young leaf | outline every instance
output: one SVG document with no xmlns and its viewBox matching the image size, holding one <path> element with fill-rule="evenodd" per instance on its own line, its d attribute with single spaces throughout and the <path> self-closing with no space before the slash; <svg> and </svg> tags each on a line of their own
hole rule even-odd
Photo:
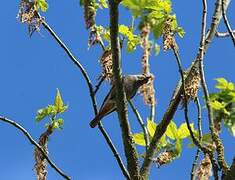
<svg viewBox="0 0 235 180">
<path fill-rule="evenodd" d="M 134 17 L 139 17 L 137 16 L 141 15 L 142 9 L 141 7 L 143 7 L 141 2 L 142 2 L 144 1 L 134 0 L 123 0 L 122 3 L 123 6 L 131 10 L 132 13 Z"/>
<path fill-rule="evenodd" d="M 68 107 L 63 105 L 63 101 L 61 97 L 59 89 L 57 89 L 57 93 L 55 99 L 54 105 L 57 111 L 57 113 L 61 113 L 65 111 L 66 111 L 67 108 Z"/>
<path fill-rule="evenodd" d="M 61 118 L 57 119 L 52 121 L 52 128 L 55 129 L 62 129 L 63 123 L 64 125 L 64 120 Z"/>
<path fill-rule="evenodd" d="M 42 108 L 44 109 L 39 109 L 37 112 L 36 117 L 36 121 L 38 121 L 38 122 L 45 118 L 48 114 L 47 112 L 47 108 Z"/>
<path fill-rule="evenodd" d="M 51 105 L 47 106 L 49 107 L 43 108 L 38 110 L 36 116 L 36 121 L 38 121 L 38 122 L 42 120 L 43 119 L 48 116 L 55 115 L 57 112 L 55 106 Z"/>
<path fill-rule="evenodd" d="M 38 5 L 43 12 L 46 12 L 48 8 L 48 2 L 47 4 L 46 0 L 39 0 L 37 1 Z"/>
<path fill-rule="evenodd" d="M 220 103 L 219 101 L 215 100 L 211 102 L 210 103 L 211 107 L 216 110 L 223 110 L 225 107 L 224 103 Z"/>
<path fill-rule="evenodd" d="M 185 33 L 185 32 L 183 28 L 178 26 L 176 30 L 177 34 L 182 38 L 184 37 Z"/>
<path fill-rule="evenodd" d="M 136 145 L 137 144 L 142 146 L 146 146 L 146 145 L 144 137 L 144 134 L 142 133 L 137 133 L 133 135 L 133 139 Z"/>
<path fill-rule="evenodd" d="M 226 79 L 222 78 L 216 78 L 215 81 L 216 79 L 217 83 L 215 87 L 218 89 L 222 90 L 227 89 L 228 81 Z"/>
<path fill-rule="evenodd" d="M 160 44 L 159 46 L 156 42 L 154 46 L 155 55 L 158 55 L 160 52 Z"/>
<path fill-rule="evenodd" d="M 175 149 L 176 157 L 179 157 L 182 151 L 182 140 L 178 139 L 177 139 L 175 143 Z"/>
<path fill-rule="evenodd" d="M 178 135 L 180 139 L 183 139 L 188 137 L 189 135 L 190 137 L 190 133 L 187 127 L 187 125 L 188 124 L 184 123 L 182 124 L 181 124 L 178 130 Z M 191 122 L 190 126 L 193 132 L 195 131 L 194 126 L 193 122 L 192 124 Z"/>
<path fill-rule="evenodd" d="M 176 124 L 172 121 L 171 121 L 167 128 L 166 133 L 166 134 L 169 138 L 174 140 L 177 139 L 178 139 L 178 135 L 177 128 Z"/>
<path fill-rule="evenodd" d="M 155 123 L 152 121 L 148 119 L 147 122 L 147 129 L 149 133 L 150 137 L 153 137 L 157 126 L 156 123 Z"/>
</svg>

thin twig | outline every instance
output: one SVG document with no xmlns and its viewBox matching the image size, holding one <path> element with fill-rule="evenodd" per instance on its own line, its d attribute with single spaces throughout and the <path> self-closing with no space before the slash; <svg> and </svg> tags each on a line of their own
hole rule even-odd
<svg viewBox="0 0 235 180">
<path fill-rule="evenodd" d="M 224 148 L 220 138 L 219 137 L 218 133 L 215 130 L 213 116 L 213 112 L 210 103 L 209 94 L 206 83 L 205 78 L 203 64 L 203 63 L 201 60 L 200 66 L 201 82 L 203 89 L 206 102 L 206 105 L 208 110 L 209 128 L 211 132 L 212 138 L 212 139 L 215 143 L 216 147 L 216 150 L 218 154 L 218 162 L 220 166 L 221 167 L 224 174 L 226 174 L 228 170 L 228 166 L 224 158 Z"/>
<path fill-rule="evenodd" d="M 146 146 L 145 146 L 146 148 L 146 152 L 149 146 L 149 136 L 148 131 L 138 111 L 131 100 L 129 100 L 129 103 L 134 113 L 135 114 L 138 121 L 143 131 L 145 142 Z"/>
<path fill-rule="evenodd" d="M 198 119 L 197 123 L 199 135 L 199 140 L 201 140 L 202 136 L 202 124 L 201 120 L 202 118 L 201 111 L 201 107 L 200 102 L 198 97 L 197 96 L 195 100 L 197 108 Z"/>
<path fill-rule="evenodd" d="M 26 130 L 20 125 L 14 121 L 4 117 L 0 116 L 0 120 L 7 123 L 12 125 L 21 131 L 26 137 L 30 142 L 33 145 L 38 148 L 45 158 L 52 168 L 56 170 L 56 172 L 57 172 L 63 177 L 68 180 L 72 179 L 71 178 L 59 169 L 54 162 L 52 162 L 46 153 L 43 149 L 32 137 L 27 130 Z"/>
<path fill-rule="evenodd" d="M 102 84 L 106 77 L 104 76 L 106 75 L 102 76 L 98 83 L 95 87 L 94 92 L 93 90 L 94 94 L 96 94 Z"/>
<path fill-rule="evenodd" d="M 235 47 L 235 35 L 233 33 L 232 28 L 231 28 L 227 17 L 225 7 L 224 9 L 225 3 L 224 1 L 226 0 L 222 0 L 222 17 L 223 15 L 224 22 L 229 33 L 233 42 L 233 43 Z"/>
<path fill-rule="evenodd" d="M 89 91 L 92 102 L 93 108 L 95 114 L 96 116 L 98 112 L 96 100 L 91 81 L 87 73 L 83 67 L 80 63 L 74 56 L 71 52 L 66 46 L 60 39 L 56 34 L 45 21 L 44 19 L 42 22 L 42 24 L 49 33 L 54 37 L 57 42 L 65 51 L 69 57 L 73 62 L 80 70 L 88 86 Z M 107 144 L 109 145 L 109 146 L 113 153 L 114 152 L 115 152 L 114 155 L 115 156 L 119 166 L 120 166 L 121 169 L 124 176 L 128 179 L 128 174 L 126 169 L 124 165 L 121 160 L 121 159 L 118 155 L 118 153 L 114 145 L 103 127 L 99 125 L 99 129 L 107 142 L 111 142 Z M 40 18 L 40 15 L 39 16 Z"/>
<path fill-rule="evenodd" d="M 195 100 L 197 108 L 197 113 L 198 117 L 197 120 L 198 118 L 197 124 L 199 135 L 199 141 L 201 141 L 202 135 L 202 131 L 201 116 L 201 107 L 200 102 L 197 96 L 195 99 Z M 194 180 L 195 178 L 195 170 L 199 156 L 200 152 L 200 148 L 198 148 L 196 154 L 195 153 L 195 158 L 192 165 L 191 174 L 191 180 Z"/>
<path fill-rule="evenodd" d="M 113 145 L 111 144 L 113 144 L 108 134 L 103 127 L 102 123 L 99 123 L 98 126 L 103 135 L 104 137 L 105 135 L 105 139 L 107 143 L 107 145 L 108 143 L 113 154 L 117 161 L 120 168 L 123 173 L 123 174 L 127 180 L 131 180 L 128 172 L 125 167 L 125 166 L 122 161 L 115 146 Z"/>
<path fill-rule="evenodd" d="M 92 96 L 93 90 L 92 84 L 87 72 L 86 71 L 80 62 L 79 62 L 68 48 L 57 35 L 47 23 L 45 20 L 42 20 L 42 24 L 47 31 L 48 29 L 48 31 L 54 38 L 57 42 L 62 48 L 66 53 L 72 61 L 80 70 L 87 83 L 90 94 L 92 101 L 93 107 L 96 107 L 97 110 L 97 106 L 95 102 L 95 97 Z"/>
<path fill-rule="evenodd" d="M 230 33 L 228 32 L 219 32 L 217 31 L 215 35 L 217 37 L 224 38 L 225 37 L 229 37 L 230 35 Z M 234 36 L 235 36 L 235 30 L 232 31 Z"/>
<path fill-rule="evenodd" d="M 207 90 L 207 95 L 205 93 L 205 86 L 206 86 L 205 82 L 205 78 L 203 68 L 203 62 L 206 43 L 206 27 L 207 9 L 207 2 L 206 0 L 202 0 L 203 8 L 202 18 L 201 35 L 199 51 L 198 55 L 199 63 L 199 67 L 200 77 L 204 92 L 205 96 L 209 96 Z M 218 178 L 218 169 L 217 165 L 214 161 L 214 157 L 212 152 L 209 156 L 211 160 L 213 169 L 214 178 L 217 180 Z M 214 126 L 213 119 L 209 120 L 211 125 L 210 127 Z M 209 116 L 211 116 L 211 108 L 210 110 L 208 109 Z M 213 131 L 211 127 L 210 129 Z M 206 104 L 209 104 L 209 100 L 208 103 Z"/>
<path fill-rule="evenodd" d="M 187 97 L 185 90 L 185 82 L 184 73 L 181 62 L 178 51 L 174 49 L 173 50 L 174 54 L 176 58 L 179 70 L 181 77 L 183 90 L 183 97 L 184 113 L 185 119 L 187 126 L 188 129 L 190 133 L 190 135 L 195 145 L 199 148 L 205 153 L 210 153 L 210 150 L 207 148 L 201 145 L 200 141 L 196 138 L 192 129 L 190 125 L 188 114 L 188 110 Z"/>
<path fill-rule="evenodd" d="M 191 180 L 195 180 L 195 172 L 198 159 L 199 159 L 200 149 L 198 148 L 196 152 L 194 160 L 192 165 L 191 174 Z"/>
<path fill-rule="evenodd" d="M 154 121 L 155 117 L 155 104 L 151 105 L 150 106 L 150 120 L 153 121 Z"/>
</svg>

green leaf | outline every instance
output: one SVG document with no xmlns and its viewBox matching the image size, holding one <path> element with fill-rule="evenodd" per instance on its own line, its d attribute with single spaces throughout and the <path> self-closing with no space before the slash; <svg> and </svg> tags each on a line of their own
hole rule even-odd
<svg viewBox="0 0 235 180">
<path fill-rule="evenodd" d="M 61 118 L 57 119 L 52 121 L 52 129 L 62 129 L 62 127 L 64 124 L 64 120 Z"/>
<path fill-rule="evenodd" d="M 164 25 L 164 21 L 165 23 L 164 19 L 162 19 L 158 21 L 153 27 L 153 32 L 154 36 L 156 39 L 160 38 L 161 34 L 162 36 Z"/>
<path fill-rule="evenodd" d="M 231 91 L 234 90 L 235 90 L 235 87 L 233 83 L 229 82 L 227 86 L 227 89 Z"/>
<path fill-rule="evenodd" d="M 152 121 L 148 119 L 147 122 L 147 129 L 151 138 L 153 137 L 157 126 L 157 124 Z"/>
<path fill-rule="evenodd" d="M 140 42 L 140 40 L 138 36 L 133 34 L 129 27 L 128 27 L 124 25 L 119 25 L 119 33 L 120 33 L 125 36 L 126 36 L 128 40 L 127 43 L 127 51 L 130 52 L 131 52 L 136 49 L 136 47 Z"/>
<path fill-rule="evenodd" d="M 182 140 L 178 139 L 177 139 L 175 143 L 175 152 L 177 156 L 181 156 L 180 155 L 182 151 Z"/>
<path fill-rule="evenodd" d="M 135 0 L 123 0 L 122 3 L 123 6 L 131 10 L 132 13 L 134 17 L 139 17 L 137 16 L 141 15 L 142 10 L 141 6 L 143 1 Z"/>
<path fill-rule="evenodd" d="M 59 127 L 59 123 L 57 121 L 53 121 L 52 124 L 52 129 L 58 129 Z"/>
<path fill-rule="evenodd" d="M 177 27 L 176 31 L 181 38 L 183 38 L 185 34 L 185 32 L 183 28 L 181 27 Z"/>
<path fill-rule="evenodd" d="M 38 121 L 38 122 L 42 120 L 43 119 L 48 116 L 55 115 L 57 112 L 56 108 L 54 107 L 56 106 L 50 105 L 48 107 L 44 108 L 38 110 L 36 116 L 36 121 Z"/>
<path fill-rule="evenodd" d="M 228 81 L 226 79 L 222 78 L 216 78 L 215 81 L 216 79 L 217 83 L 215 87 L 218 89 L 222 90 L 227 89 L 228 83 Z"/>
<path fill-rule="evenodd" d="M 233 98 L 235 98 L 235 92 L 231 91 L 227 94 Z"/>
<path fill-rule="evenodd" d="M 177 139 L 178 139 L 178 135 L 177 128 L 176 124 L 172 121 L 171 121 L 167 128 L 166 133 L 166 134 L 169 138 L 174 140 Z"/>
<path fill-rule="evenodd" d="M 156 42 L 154 46 L 155 55 L 158 55 L 160 52 L 160 44 L 159 46 Z"/>
<path fill-rule="evenodd" d="M 233 124 L 233 127 L 232 125 L 229 129 L 232 135 L 235 137 L 235 124 Z"/>
<path fill-rule="evenodd" d="M 166 136 L 164 133 L 163 135 L 160 139 L 158 144 L 159 148 L 159 149 L 163 148 L 167 145 Z"/>
<path fill-rule="evenodd" d="M 225 107 L 224 103 L 220 103 L 219 101 L 215 100 L 211 102 L 210 103 L 211 107 L 216 110 L 223 110 Z"/>
<path fill-rule="evenodd" d="M 108 8 L 108 5 L 106 0 L 98 0 L 98 1 L 100 4 L 100 8 Z"/>
<path fill-rule="evenodd" d="M 235 137 L 235 113 L 232 114 L 234 115 L 229 118 L 231 119 L 227 119 L 223 122 L 225 123 L 225 127 L 227 127 L 229 131 L 232 135 L 233 136 Z"/>
<path fill-rule="evenodd" d="M 212 141 L 211 134 L 204 134 L 202 137 L 201 141 L 203 145 L 207 146 L 208 145 L 212 143 Z M 195 146 L 195 145 L 192 140 L 191 136 L 189 136 L 189 140 L 192 142 L 189 144 L 188 143 L 188 148 L 194 148 Z M 197 138 L 199 137 L 198 134 L 199 133 L 195 134 Z"/>
<path fill-rule="evenodd" d="M 142 133 L 137 133 L 133 135 L 133 139 L 136 145 L 137 144 L 142 146 L 146 146 L 146 145 L 144 137 L 144 134 Z"/>
<path fill-rule="evenodd" d="M 63 101 L 61 97 L 59 89 L 57 89 L 57 93 L 55 98 L 54 105 L 56 109 L 57 113 L 61 113 L 67 110 L 68 107 L 63 105 Z"/>
<path fill-rule="evenodd" d="M 181 124 L 178 130 L 178 135 L 180 139 L 183 139 L 188 137 L 189 135 L 190 137 L 190 132 L 189 131 L 186 123 L 182 123 L 184 124 Z M 193 122 L 192 124 L 191 122 L 190 126 L 193 132 L 195 131 L 194 126 Z"/>
<path fill-rule="evenodd" d="M 36 121 L 38 121 L 38 122 L 45 118 L 48 114 L 47 111 L 46 107 L 45 109 L 39 109 L 37 112 L 36 117 Z"/>
<path fill-rule="evenodd" d="M 46 12 L 48 8 L 48 2 L 47 4 L 46 0 L 37 0 L 38 5 L 43 12 Z"/>
</svg>

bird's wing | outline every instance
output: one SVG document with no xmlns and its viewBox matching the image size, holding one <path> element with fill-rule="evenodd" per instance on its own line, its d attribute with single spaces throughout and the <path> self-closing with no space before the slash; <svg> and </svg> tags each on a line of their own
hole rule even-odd
<svg viewBox="0 0 235 180">
<path fill-rule="evenodd" d="M 106 96 L 102 104 L 100 109 L 102 109 L 104 107 L 105 103 L 107 103 L 108 100 L 114 100 L 115 98 L 115 90 L 113 85 L 109 92 Z"/>
</svg>

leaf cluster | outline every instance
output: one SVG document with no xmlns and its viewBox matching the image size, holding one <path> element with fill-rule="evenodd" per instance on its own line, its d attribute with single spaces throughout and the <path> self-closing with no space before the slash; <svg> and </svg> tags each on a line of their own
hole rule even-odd
<svg viewBox="0 0 235 180">
<path fill-rule="evenodd" d="M 183 143 L 183 139 L 185 139 L 189 137 L 190 135 L 190 133 L 187 127 L 187 125 L 186 123 L 182 123 L 177 129 L 177 126 L 172 120 L 167 129 L 165 133 L 161 138 L 157 146 L 157 153 L 159 153 L 163 151 L 168 151 L 173 152 L 174 156 L 174 159 L 180 157 L 182 150 Z M 150 120 L 147 120 L 147 129 L 150 140 L 152 139 L 156 130 L 158 131 L 158 127 L 156 123 Z M 146 144 L 143 132 L 141 132 L 133 135 L 134 142 L 138 145 L 142 146 L 146 146 Z M 196 131 L 192 122 L 190 125 L 194 133 Z"/>
<path fill-rule="evenodd" d="M 160 38 L 163 33 L 164 26 L 166 21 L 170 20 L 172 31 L 178 33 L 179 37 L 183 37 L 184 33 L 185 33 L 182 27 L 178 26 L 177 20 L 176 19 L 176 15 L 172 13 L 171 1 L 169 0 L 140 0 L 142 1 L 136 0 L 122 0 L 122 5 L 131 11 L 133 16 L 136 18 L 140 18 L 139 28 L 140 27 L 146 23 L 150 25 L 154 36 L 156 39 Z"/>
<path fill-rule="evenodd" d="M 217 83 L 215 86 L 219 91 L 215 93 L 211 93 L 210 96 L 210 104 L 212 108 L 215 115 L 215 119 L 216 121 L 220 121 L 224 120 L 225 128 L 226 126 L 234 137 L 235 135 L 235 84 L 231 83 L 233 82 L 228 82 L 226 79 L 222 78 L 218 78 L 216 79 Z"/>
<path fill-rule="evenodd" d="M 39 122 L 46 118 L 46 117 L 50 119 L 50 123 L 47 123 L 46 125 L 47 129 L 50 125 L 52 128 L 53 129 L 62 129 L 63 123 L 64 125 L 64 120 L 61 118 L 57 118 L 57 115 L 63 113 L 67 110 L 68 106 L 64 104 L 60 94 L 60 92 L 57 88 L 57 93 L 55 97 L 54 103 L 53 105 L 49 105 L 46 107 L 38 110 L 36 116 L 36 121 Z"/>
<path fill-rule="evenodd" d="M 45 1 L 47 0 L 36 0 L 36 5 L 39 7 L 37 8 L 42 10 L 40 11 L 46 12 L 48 8 L 49 7 L 47 2 Z"/>
</svg>

